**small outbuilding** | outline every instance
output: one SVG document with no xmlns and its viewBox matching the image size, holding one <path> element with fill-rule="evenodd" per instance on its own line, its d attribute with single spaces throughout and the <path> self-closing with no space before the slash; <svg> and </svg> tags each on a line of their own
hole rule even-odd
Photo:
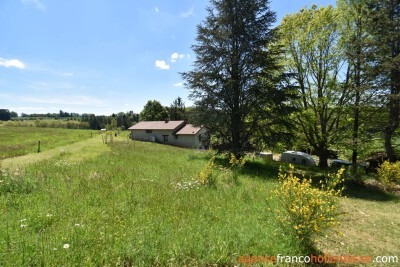
<svg viewBox="0 0 400 267">
<path fill-rule="evenodd" d="M 287 151 L 281 154 L 281 161 L 299 165 L 313 166 L 317 166 L 316 165 L 314 158 L 310 155 L 306 153 L 297 151 Z"/>
</svg>

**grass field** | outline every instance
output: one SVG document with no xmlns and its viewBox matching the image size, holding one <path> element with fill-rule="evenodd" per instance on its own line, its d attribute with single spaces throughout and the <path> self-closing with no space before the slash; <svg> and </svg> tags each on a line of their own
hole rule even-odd
<svg viewBox="0 0 400 267">
<path fill-rule="evenodd" d="M 0 222 L 0 266 L 213 266 L 235 266 L 240 255 L 301 255 L 305 252 L 292 239 L 281 232 L 268 208 L 271 204 L 268 199 L 270 193 L 277 185 L 278 163 L 248 159 L 236 183 L 221 170 L 215 187 L 198 188 L 189 184 L 212 156 L 206 151 L 197 151 L 149 143 L 129 141 L 120 136 L 106 146 L 97 135 L 94 139 L 82 143 L 81 149 L 71 150 L 67 147 L 63 153 L 47 151 L 42 154 L 50 154 L 52 158 L 30 164 L 26 160 L 18 164 L 19 158 L 14 158 L 15 166 L 24 166 L 10 171 L 2 171 L 0 179 L 0 208 L 3 216 Z M 400 206 L 398 198 L 381 192 L 353 187 L 347 191 L 348 198 L 343 198 L 344 209 L 349 212 L 342 227 L 343 239 L 326 238 L 320 245 L 321 253 L 363 255 L 400 255 Z M 217 163 L 224 164 L 220 158 Z"/>
<path fill-rule="evenodd" d="M 33 127 L 28 128 L 18 127 L 10 127 L 0 126 L 0 160 L 2 159 L 24 155 L 37 152 L 38 150 L 38 141 L 42 142 L 39 150 L 44 151 L 65 145 L 71 144 L 75 142 L 90 138 L 96 131 L 82 130 L 76 130 L 72 131 L 68 129 L 45 128 Z"/>
</svg>

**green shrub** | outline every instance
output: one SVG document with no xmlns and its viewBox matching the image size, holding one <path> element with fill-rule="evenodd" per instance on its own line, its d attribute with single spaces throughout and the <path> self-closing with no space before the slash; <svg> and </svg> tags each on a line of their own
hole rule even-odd
<svg viewBox="0 0 400 267">
<path fill-rule="evenodd" d="M 288 173 L 279 172 L 279 177 L 280 185 L 273 193 L 278 202 L 273 210 L 278 222 L 282 228 L 283 232 L 293 237 L 307 249 L 313 247 L 315 238 L 319 235 L 325 236 L 328 230 L 332 229 L 340 224 L 338 217 L 340 213 L 340 207 L 338 197 L 341 193 L 343 189 L 336 189 L 343 180 L 342 176 L 344 169 L 340 169 L 336 175 L 329 175 L 326 183 L 321 182 L 321 190 L 312 186 L 311 179 L 300 179 L 294 175 L 294 168 L 292 164 Z"/>
<path fill-rule="evenodd" d="M 400 185 L 400 161 L 393 163 L 391 163 L 387 161 L 384 161 L 380 166 L 377 171 L 378 171 L 378 175 L 379 179 L 384 185 L 385 187 L 389 189 L 396 185 Z"/>
</svg>

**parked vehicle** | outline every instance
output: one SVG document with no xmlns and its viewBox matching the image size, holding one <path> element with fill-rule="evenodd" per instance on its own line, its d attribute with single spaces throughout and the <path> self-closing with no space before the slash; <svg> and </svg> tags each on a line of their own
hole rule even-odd
<svg viewBox="0 0 400 267">
<path fill-rule="evenodd" d="M 293 164 L 311 166 L 316 166 L 316 164 L 314 158 L 310 155 L 306 153 L 297 151 L 285 151 L 287 152 L 283 152 L 281 156 L 281 161 L 284 162 L 288 162 Z"/>
</svg>

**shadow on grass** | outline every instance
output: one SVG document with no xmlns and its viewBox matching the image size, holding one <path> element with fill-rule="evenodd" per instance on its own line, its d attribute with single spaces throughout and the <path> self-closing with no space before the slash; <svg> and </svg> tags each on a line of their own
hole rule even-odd
<svg viewBox="0 0 400 267">
<path fill-rule="evenodd" d="M 377 186 L 363 183 L 354 181 L 346 181 L 345 183 L 345 187 L 346 187 L 343 193 L 343 195 L 348 197 L 351 198 L 356 198 L 373 201 L 385 201 L 383 202 L 392 201 L 400 201 L 400 197 L 393 194 L 387 192 Z"/>
<path fill-rule="evenodd" d="M 265 180 L 278 179 L 279 168 L 281 164 L 280 162 L 269 161 L 253 160 L 247 160 L 242 169 L 240 170 L 240 174 L 251 177 Z M 225 168 L 230 168 L 229 160 L 223 157 L 219 157 L 215 159 L 215 163 Z"/>
</svg>

